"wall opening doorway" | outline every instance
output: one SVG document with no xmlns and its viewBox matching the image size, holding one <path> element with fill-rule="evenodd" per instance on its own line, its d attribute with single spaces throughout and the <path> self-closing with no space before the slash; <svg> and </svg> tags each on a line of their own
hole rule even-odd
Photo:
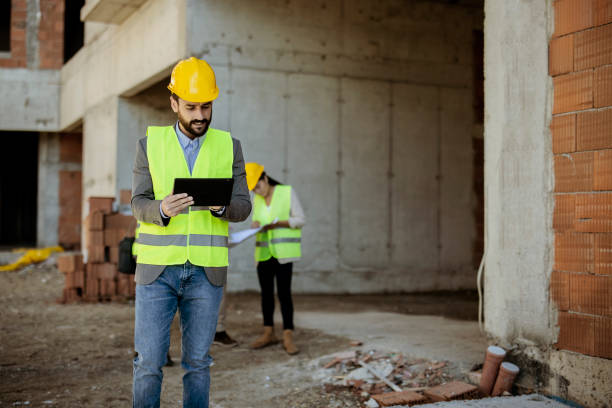
<svg viewBox="0 0 612 408">
<path fill-rule="evenodd" d="M 80 12 L 85 2 L 84 0 L 72 0 L 66 2 L 64 18 L 64 63 L 71 59 L 73 55 L 77 53 L 84 46 L 84 24 L 80 18 Z"/>
<path fill-rule="evenodd" d="M 35 246 L 37 236 L 37 202 L 38 180 L 38 154 L 39 134 L 31 132 L 0 132 L 0 137 L 3 141 L 4 151 L 14 156 L 17 160 L 0 160 L 0 247 L 23 246 Z"/>
</svg>

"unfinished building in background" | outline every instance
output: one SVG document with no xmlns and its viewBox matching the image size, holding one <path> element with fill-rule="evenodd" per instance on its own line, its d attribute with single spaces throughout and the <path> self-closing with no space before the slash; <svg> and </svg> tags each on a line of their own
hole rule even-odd
<svg viewBox="0 0 612 408">
<path fill-rule="evenodd" d="M 12 0 L 0 2 L 0 91 L 2 98 L 0 109 L 0 132 L 5 154 L 10 153 L 12 160 L 4 160 L 1 166 L 0 189 L 0 246 L 55 245 L 59 243 L 68 248 L 79 247 L 81 237 L 81 171 L 82 139 L 80 128 L 65 129 L 60 127 L 60 69 L 83 44 L 83 25 L 78 18 L 83 1 L 68 1 L 65 8 L 64 0 Z M 8 197 L 20 197 L 16 201 Z M 14 169 L 17 162 L 19 169 Z"/>
<path fill-rule="evenodd" d="M 30 207 L 2 201 L 2 246 L 25 243 L 79 245 L 80 222 L 87 213 L 88 196 L 118 196 L 131 185 L 131 168 L 137 140 L 144 136 L 147 125 L 166 125 L 176 120 L 168 105 L 167 79 L 175 62 L 191 55 L 206 59 L 214 67 L 221 93 L 214 105 L 213 125 L 241 140 L 246 160 L 261 162 L 272 176 L 297 187 L 309 221 L 304 233 L 304 257 L 295 267 L 295 289 L 302 292 L 404 292 L 473 289 L 486 240 L 484 286 L 485 327 L 490 335 L 503 345 L 516 345 L 520 355 L 535 363 L 532 375 L 544 390 L 594 406 L 608 402 L 612 352 L 612 276 L 607 265 L 612 243 L 610 175 L 612 70 L 612 0 L 503 1 L 499 0 L 386 0 L 256 1 L 222 0 L 89 0 L 85 2 L 56 0 L 11 0 L 8 21 L 2 22 L 0 137 L 22 158 L 21 181 L 5 170 L 0 177 L 1 197 L 26 186 Z M 230 291 L 257 288 L 250 244 L 231 250 Z"/>
</svg>

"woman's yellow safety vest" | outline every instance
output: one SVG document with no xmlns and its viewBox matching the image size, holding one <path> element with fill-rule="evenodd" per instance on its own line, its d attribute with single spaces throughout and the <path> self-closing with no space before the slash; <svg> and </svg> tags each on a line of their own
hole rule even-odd
<svg viewBox="0 0 612 408">
<path fill-rule="evenodd" d="M 165 265 L 184 264 L 188 259 L 192 264 L 207 267 L 223 267 L 228 265 L 228 222 L 213 216 L 207 208 L 190 207 L 179 214 L 171 218 L 169 224 L 163 227 L 150 223 L 140 222 L 137 241 L 137 262 L 142 264 Z M 209 128 L 194 165 L 191 175 L 186 160 L 173 126 L 166 127 L 149 127 L 147 131 L 147 156 L 156 200 L 161 200 L 173 192 L 174 178 L 231 178 L 233 163 L 233 143 L 229 132 Z"/>
<path fill-rule="evenodd" d="M 301 258 L 301 229 L 293 228 L 277 228 L 262 232 L 256 233 L 255 262 L 265 261 L 273 257 L 280 260 L 297 258 Z M 272 223 L 277 217 L 279 221 L 287 221 L 290 215 L 291 201 L 291 186 L 287 185 L 275 185 L 272 198 L 269 208 L 266 204 L 265 199 L 261 195 L 255 194 L 253 205 L 253 221 L 257 221 L 263 226 Z"/>
</svg>

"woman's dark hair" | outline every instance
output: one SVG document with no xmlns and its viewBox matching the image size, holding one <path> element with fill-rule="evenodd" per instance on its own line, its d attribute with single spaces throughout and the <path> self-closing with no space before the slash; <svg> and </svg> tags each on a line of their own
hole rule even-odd
<svg viewBox="0 0 612 408">
<path fill-rule="evenodd" d="M 268 183 L 272 186 L 278 185 L 281 184 L 283 184 L 274 179 L 268 175 Z M 266 172 L 264 170 L 261 175 L 259 179 L 260 180 L 261 180 L 266 176 Z"/>
</svg>

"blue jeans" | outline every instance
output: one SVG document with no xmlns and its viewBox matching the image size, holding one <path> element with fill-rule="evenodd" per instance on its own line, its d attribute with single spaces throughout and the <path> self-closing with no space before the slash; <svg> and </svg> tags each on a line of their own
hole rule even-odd
<svg viewBox="0 0 612 408">
<path fill-rule="evenodd" d="M 185 372 L 183 379 L 183 407 L 209 407 L 210 369 L 212 358 L 208 353 L 214 337 L 223 287 L 211 285 L 203 269 L 188 262 L 183 265 L 167 266 L 161 275 L 150 285 L 137 285 L 136 290 L 135 323 L 135 350 L 137 354 L 133 366 L 133 408 L 160 407 L 160 397 L 163 375 L 162 368 L 165 364 L 170 342 L 170 329 L 175 313 L 179 309 L 182 340 L 182 353 L 181 364 Z"/>
</svg>

